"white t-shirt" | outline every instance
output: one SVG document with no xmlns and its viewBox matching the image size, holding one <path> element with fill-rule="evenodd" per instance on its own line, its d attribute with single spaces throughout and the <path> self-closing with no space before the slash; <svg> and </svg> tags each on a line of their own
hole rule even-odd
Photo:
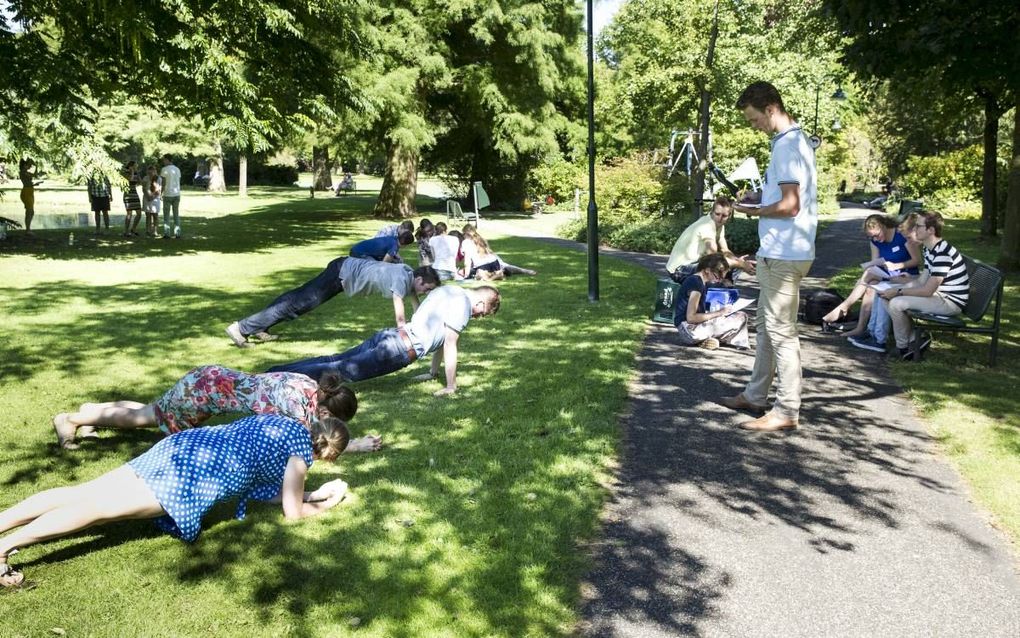
<svg viewBox="0 0 1020 638">
<path fill-rule="evenodd" d="M 172 164 L 161 167 L 160 176 L 163 183 L 163 197 L 175 197 L 180 196 L 181 173 L 178 167 Z"/>
<path fill-rule="evenodd" d="M 675 243 L 672 250 L 665 269 L 671 273 L 681 266 L 696 262 L 701 258 L 707 240 L 716 241 L 716 224 L 710 213 L 695 221 L 686 228 Z M 725 227 L 719 229 L 719 242 L 725 241 Z"/>
<path fill-rule="evenodd" d="M 434 256 L 433 269 L 454 272 L 456 269 L 456 258 L 460 242 L 455 236 L 451 236 L 447 234 L 433 236 L 429 241 Z"/>
<path fill-rule="evenodd" d="M 464 256 L 464 265 L 470 275 L 470 269 L 479 267 L 481 265 L 487 264 L 498 259 L 496 255 L 492 253 L 481 255 L 474 241 L 470 239 L 465 239 L 461 244 L 461 250 Z"/>
<path fill-rule="evenodd" d="M 349 297 L 361 294 L 366 295 L 376 292 L 387 298 L 397 295 L 404 298 L 413 291 L 413 272 L 410 267 L 405 264 L 382 262 L 369 259 L 346 258 L 341 266 L 339 275 L 343 283 L 344 290 Z"/>
<path fill-rule="evenodd" d="M 468 293 L 460 287 L 450 285 L 437 288 L 430 292 L 414 314 L 405 328 L 419 358 L 437 350 L 443 346 L 447 327 L 459 333 L 466 327 L 471 316 L 471 302 Z"/>
<path fill-rule="evenodd" d="M 798 184 L 800 209 L 796 216 L 791 218 L 761 218 L 759 222 L 760 247 L 757 257 L 799 261 L 814 259 L 815 253 L 814 247 L 817 225 L 817 202 L 815 154 L 799 125 L 795 124 L 786 130 L 776 134 L 771 141 L 771 155 L 769 164 L 766 170 L 761 202 L 763 206 L 773 204 L 781 200 L 781 184 Z"/>
</svg>

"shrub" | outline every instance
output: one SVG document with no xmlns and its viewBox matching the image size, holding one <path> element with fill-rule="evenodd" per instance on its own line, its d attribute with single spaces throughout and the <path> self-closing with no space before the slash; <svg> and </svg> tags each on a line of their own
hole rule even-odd
<svg viewBox="0 0 1020 638">
<path fill-rule="evenodd" d="M 527 186 L 529 193 L 543 199 L 547 196 L 552 196 L 556 202 L 572 202 L 575 188 L 583 188 L 584 171 L 578 166 L 562 159 L 558 159 L 554 161 L 541 164 L 531 170 L 528 177 Z"/>
<path fill-rule="evenodd" d="M 631 251 L 665 254 L 670 252 L 676 240 L 688 224 L 679 223 L 676 217 L 668 218 L 648 218 L 641 220 L 623 223 L 606 222 L 600 219 L 599 228 L 599 236 L 600 244 Z M 753 255 L 758 248 L 757 220 L 733 219 L 726 226 L 727 243 L 732 252 L 738 255 L 749 254 Z M 582 242 L 587 242 L 587 225 L 585 219 L 577 219 L 566 223 L 558 229 L 558 234 L 563 237 Z"/>
<path fill-rule="evenodd" d="M 907 160 L 907 173 L 900 178 L 899 185 L 904 196 L 917 199 L 923 199 L 930 207 L 944 207 L 954 202 L 964 202 L 980 198 L 982 179 L 983 150 L 980 145 L 974 145 L 969 147 L 935 156 L 910 156 Z"/>
</svg>

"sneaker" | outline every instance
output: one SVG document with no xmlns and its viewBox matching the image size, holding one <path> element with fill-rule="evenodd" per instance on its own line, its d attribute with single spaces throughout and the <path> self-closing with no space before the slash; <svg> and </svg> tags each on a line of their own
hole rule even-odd
<svg viewBox="0 0 1020 638">
<path fill-rule="evenodd" d="M 720 342 L 715 337 L 711 337 L 706 339 L 698 345 L 700 348 L 708 350 L 714 350 L 720 348 Z"/>
<path fill-rule="evenodd" d="M 884 353 L 886 350 L 886 345 L 877 341 L 871 335 L 865 335 L 863 336 L 851 337 L 847 338 L 849 342 L 856 347 L 875 352 Z"/>
<path fill-rule="evenodd" d="M 225 331 L 235 345 L 240 348 L 246 348 L 248 347 L 245 336 L 241 333 L 238 322 L 234 322 L 227 327 Z"/>
</svg>

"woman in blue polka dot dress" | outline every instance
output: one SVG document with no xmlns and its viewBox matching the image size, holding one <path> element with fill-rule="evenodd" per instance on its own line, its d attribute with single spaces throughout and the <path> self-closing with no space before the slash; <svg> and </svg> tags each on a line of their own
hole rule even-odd
<svg viewBox="0 0 1020 638">
<path fill-rule="evenodd" d="M 357 411 L 357 400 L 354 392 L 344 385 L 338 374 L 323 374 L 318 383 L 303 374 L 291 373 L 273 373 L 251 374 L 217 365 L 207 365 L 192 369 L 156 401 L 147 404 L 131 401 L 82 404 L 77 412 L 59 414 L 52 420 L 59 443 L 63 449 L 77 449 L 76 436 L 95 437 L 94 428 L 158 428 L 166 434 L 172 434 L 188 428 L 199 426 L 213 415 L 234 413 L 263 414 L 282 414 L 307 425 L 329 415 L 348 423 Z M 347 451 L 374 451 L 382 444 L 379 436 L 366 436 L 351 441 Z"/>
<path fill-rule="evenodd" d="M 333 460 L 348 444 L 347 430 L 338 419 L 322 419 L 307 428 L 294 419 L 276 415 L 257 415 L 219 426 L 186 430 L 165 438 L 148 451 L 119 468 L 81 485 L 45 490 L 0 513 L 0 533 L 20 528 L 0 540 L 0 585 L 13 588 L 22 584 L 25 576 L 8 565 L 8 558 L 15 549 L 67 535 L 95 524 L 131 518 L 157 518 L 157 525 L 171 534 L 191 543 L 200 534 L 202 517 L 217 502 L 238 497 L 237 518 L 244 518 L 248 499 L 280 501 L 286 519 L 298 519 L 319 514 L 341 502 L 348 487 L 341 479 L 328 482 L 313 492 L 304 492 L 306 474 L 314 459 Z"/>
</svg>

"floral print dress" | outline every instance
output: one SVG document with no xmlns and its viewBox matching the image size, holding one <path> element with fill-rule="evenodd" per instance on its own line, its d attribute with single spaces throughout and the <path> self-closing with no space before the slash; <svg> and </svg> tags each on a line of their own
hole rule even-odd
<svg viewBox="0 0 1020 638">
<path fill-rule="evenodd" d="M 168 435 L 199 425 L 212 416 L 225 413 L 278 414 L 294 419 L 306 427 L 317 420 L 317 383 L 303 374 L 282 372 L 251 374 L 216 365 L 195 367 L 154 403 L 158 428 Z"/>
</svg>

